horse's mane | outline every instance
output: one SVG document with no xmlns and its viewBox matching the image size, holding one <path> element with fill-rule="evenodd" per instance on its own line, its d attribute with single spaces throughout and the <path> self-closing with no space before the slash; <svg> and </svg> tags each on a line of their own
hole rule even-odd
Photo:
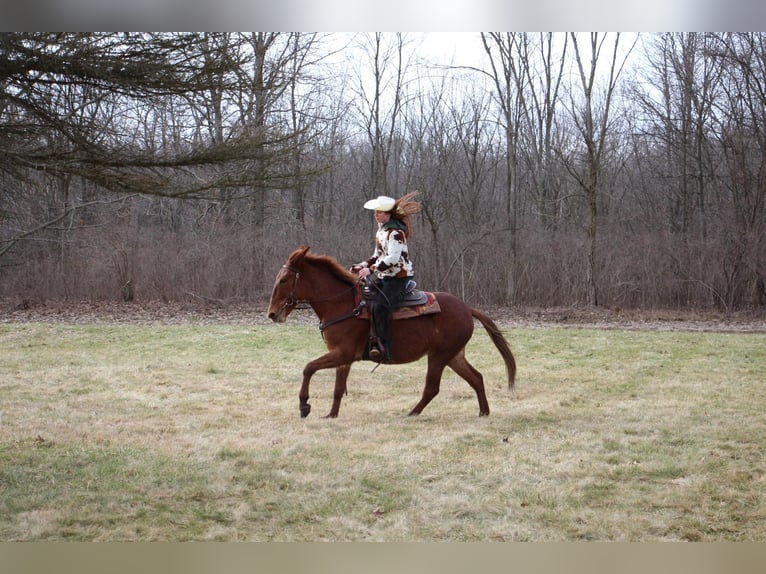
<svg viewBox="0 0 766 574">
<path fill-rule="evenodd" d="M 323 255 L 316 255 L 307 252 L 303 259 L 305 263 L 318 267 L 323 268 L 341 281 L 350 285 L 355 284 L 359 280 L 357 276 L 345 268 L 335 259 L 329 256 Z"/>
</svg>

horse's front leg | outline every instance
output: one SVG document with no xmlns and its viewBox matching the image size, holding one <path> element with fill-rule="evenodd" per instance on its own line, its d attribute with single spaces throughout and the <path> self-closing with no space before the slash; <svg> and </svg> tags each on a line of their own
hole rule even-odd
<svg viewBox="0 0 766 574">
<path fill-rule="evenodd" d="M 325 418 L 337 418 L 341 402 L 343 397 L 346 393 L 347 389 L 347 379 L 351 368 L 351 364 L 346 364 L 336 368 L 336 375 L 332 406 L 330 411 Z"/>
<path fill-rule="evenodd" d="M 342 354 L 336 351 L 332 351 L 310 362 L 304 367 L 302 384 L 299 393 L 299 405 L 301 417 L 304 418 L 308 416 L 311 410 L 311 406 L 308 402 L 309 398 L 309 389 L 311 377 L 319 370 L 336 367 L 340 367 L 339 372 L 342 368 L 348 361 L 343 358 Z M 338 382 L 340 375 L 336 373 L 336 391 L 338 387 Z M 333 402 L 333 409 L 337 417 L 337 410 Z M 350 364 L 345 372 L 347 377 Z M 342 382 L 345 389 L 345 376 Z M 338 409 L 340 402 L 338 399 Z"/>
</svg>

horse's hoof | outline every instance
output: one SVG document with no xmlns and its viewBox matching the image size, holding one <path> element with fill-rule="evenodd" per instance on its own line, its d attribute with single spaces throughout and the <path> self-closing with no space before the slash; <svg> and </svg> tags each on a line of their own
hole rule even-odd
<svg viewBox="0 0 766 574">
<path fill-rule="evenodd" d="M 306 418 L 309 414 L 311 410 L 311 405 L 307 403 L 300 405 L 300 412 L 301 418 Z"/>
</svg>

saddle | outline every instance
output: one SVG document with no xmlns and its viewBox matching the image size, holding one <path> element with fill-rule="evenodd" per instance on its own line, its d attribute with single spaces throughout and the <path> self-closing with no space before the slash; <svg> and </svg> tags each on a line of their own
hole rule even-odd
<svg viewBox="0 0 766 574">
<path fill-rule="evenodd" d="M 440 312 L 439 302 L 433 293 L 417 289 L 417 283 L 410 279 L 405 288 L 405 295 L 393 308 L 391 314 L 391 320 L 406 319 Z M 361 319 L 369 319 L 372 303 L 380 294 L 371 282 L 366 281 L 357 285 L 356 299 L 355 303 L 359 312 L 356 316 Z"/>
</svg>

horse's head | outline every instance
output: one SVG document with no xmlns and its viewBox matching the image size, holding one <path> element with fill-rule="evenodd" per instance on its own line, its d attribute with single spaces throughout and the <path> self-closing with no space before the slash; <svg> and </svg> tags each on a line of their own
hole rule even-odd
<svg viewBox="0 0 766 574">
<path fill-rule="evenodd" d="M 295 293 L 298 286 L 298 280 L 305 255 L 309 251 L 309 247 L 300 247 L 289 256 L 286 264 L 282 266 L 276 276 L 267 312 L 268 318 L 275 322 L 280 323 L 285 322 L 288 316 L 296 307 L 300 297 Z"/>
</svg>

